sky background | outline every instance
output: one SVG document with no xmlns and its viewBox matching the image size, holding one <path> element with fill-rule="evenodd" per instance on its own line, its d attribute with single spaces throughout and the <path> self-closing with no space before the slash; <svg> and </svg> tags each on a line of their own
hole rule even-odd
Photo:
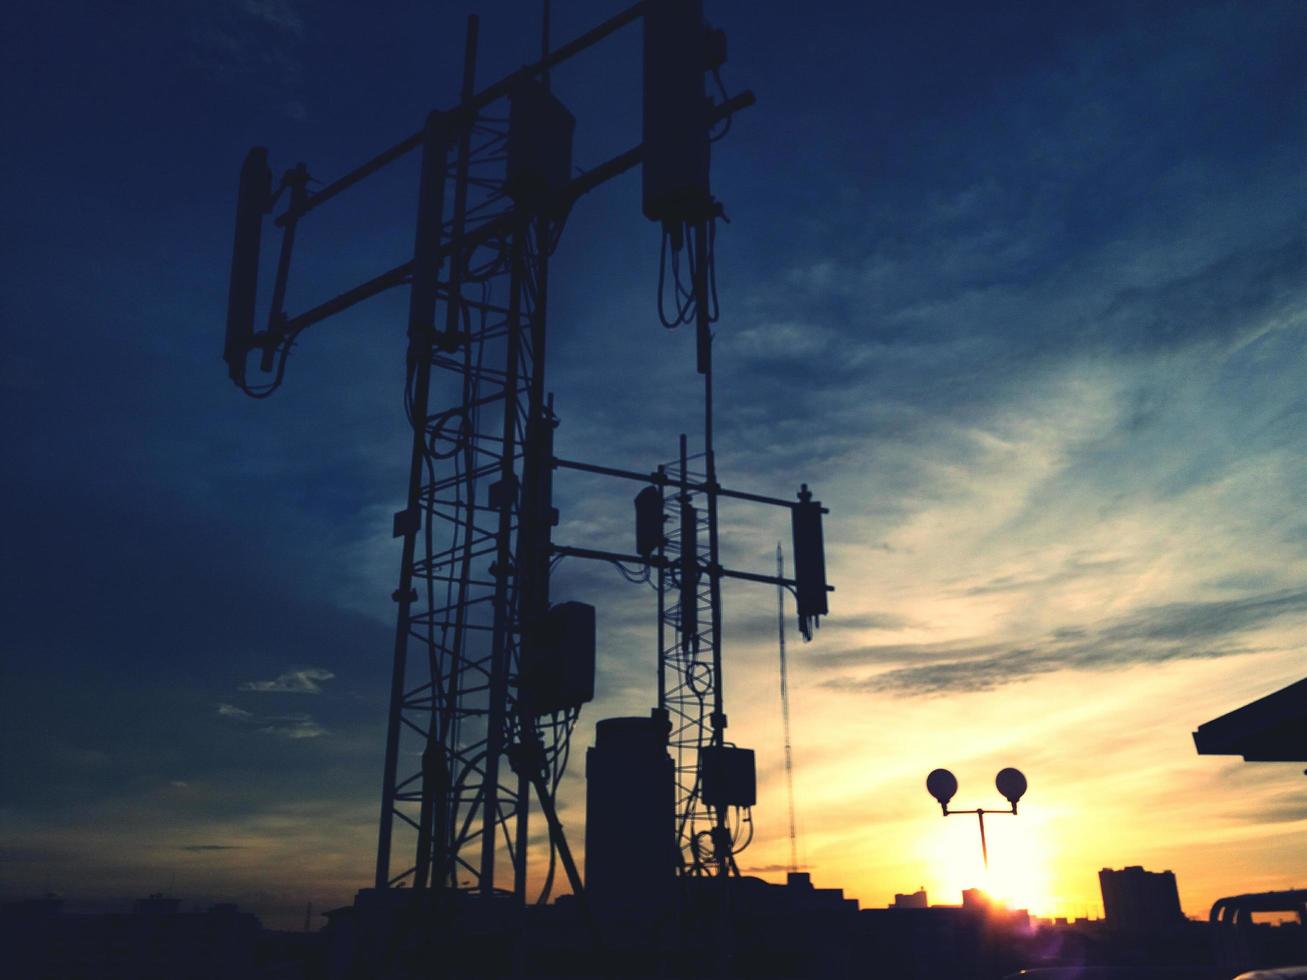
<svg viewBox="0 0 1307 980">
<path fill-rule="evenodd" d="M 1307 311 L 1307 4 L 1284 2 L 860 4 L 716 3 L 707 16 L 728 33 L 727 87 L 759 96 L 714 150 L 713 185 L 731 220 L 717 236 L 722 318 L 716 333 L 719 471 L 725 485 L 785 497 L 806 481 L 824 503 L 832 613 L 810 645 L 789 636 L 801 861 L 817 882 L 877 906 L 922 885 L 941 903 L 978 883 L 1040 914 L 1101 914 L 1096 871 L 1131 864 L 1175 871 L 1185 912 L 1201 917 L 1220 895 L 1307 885 L 1307 790 L 1300 767 L 1196 756 L 1189 733 L 1199 724 L 1307 674 Z M 410 133 L 457 92 L 466 13 L 482 15 L 481 84 L 535 58 L 540 28 L 535 3 L 391 3 L 367 17 L 345 2 L 28 3 L 9 11 L 0 45 L 6 130 L 0 372 L 6 473 L 0 693 L 0 894 L 52 892 L 103 905 L 164 889 L 190 901 L 237 900 L 277 926 L 349 900 L 372 876 L 398 553 L 389 522 L 402 503 L 408 454 L 401 402 L 405 297 L 388 295 L 303 335 L 280 393 L 260 404 L 239 396 L 220 361 L 236 178 L 246 148 L 266 144 L 277 172 L 303 160 L 325 182 Z M 661 329 L 655 307 L 658 231 L 640 216 L 638 175 L 630 174 L 578 203 L 552 267 L 548 385 L 556 394 L 558 455 L 644 471 L 675 455 L 677 433 L 700 427 L 691 334 Z M 731 737 L 759 753 L 757 837 L 742 866 L 780 881 L 788 858 L 772 589 L 733 582 L 725 589 L 725 685 Z M 645 713 L 654 701 L 654 597 L 606 568 L 560 565 L 553 594 L 599 606 L 599 698 L 584 711 L 561 808 L 574 847 L 583 841 L 583 754 L 599 717 Z M 290 306 L 298 309 L 408 258 L 417 173 L 407 160 L 304 224 Z M 639 141 L 639 30 L 630 27 L 555 75 L 555 90 L 578 118 L 574 162 L 588 169 Z M 629 549 L 629 487 L 560 473 L 558 542 Z M 923 780 L 938 765 L 959 775 L 958 806 L 999 805 L 992 776 L 1010 764 L 1030 778 L 1020 817 L 989 821 L 993 877 L 983 875 L 973 823 L 941 819 Z M 767 573 L 785 516 L 734 503 L 722 512 L 729 564 Z M 620 9 L 615 2 L 555 0 L 554 38 L 568 39 Z"/>
</svg>

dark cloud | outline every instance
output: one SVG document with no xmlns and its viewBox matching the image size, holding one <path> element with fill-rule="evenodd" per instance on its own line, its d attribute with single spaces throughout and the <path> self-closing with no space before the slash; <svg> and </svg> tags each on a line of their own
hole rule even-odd
<svg viewBox="0 0 1307 980">
<path fill-rule="evenodd" d="M 190 852 L 218 852 L 245 849 L 243 845 L 196 844 L 182 845 L 179 849 Z"/>
<path fill-rule="evenodd" d="M 1293 590 L 1227 600 L 1216 600 L 1205 602 L 1178 602 L 1142 609 L 1103 629 L 1100 633 L 1101 639 L 1116 643 L 1139 641 L 1184 642 L 1201 642 L 1246 631 L 1281 616 L 1307 612 L 1307 590 Z"/>
<path fill-rule="evenodd" d="M 840 638 L 850 633 L 857 633 L 873 630 L 892 632 L 906 629 L 916 625 L 910 618 L 888 612 L 869 612 L 824 619 L 821 623 L 822 650 L 828 650 L 830 643 L 839 643 Z M 733 642 L 775 641 L 778 631 L 776 614 L 774 609 L 767 614 L 755 614 L 731 619 L 731 636 Z M 794 601 L 787 592 L 785 617 L 786 631 L 792 634 L 794 630 Z M 811 647 L 809 655 L 827 662 L 833 655 Z"/>
<path fill-rule="evenodd" d="M 1307 796 L 1300 792 L 1279 793 L 1261 802 L 1250 812 L 1246 811 L 1231 815 L 1238 819 L 1246 819 L 1251 816 L 1267 822 L 1294 822 L 1307 820 Z"/>
<path fill-rule="evenodd" d="M 1009 651 L 1009 647 L 1001 643 L 969 644 L 943 642 L 939 643 L 910 643 L 866 645 L 828 652 L 822 651 L 814 653 L 812 660 L 815 665 L 831 669 L 890 664 L 941 662 L 966 662 L 996 656 Z"/>
<path fill-rule="evenodd" d="M 1001 576 L 978 585 L 962 589 L 960 595 L 975 596 L 999 593 L 1021 592 L 1033 588 L 1064 584 L 1092 575 L 1121 568 L 1125 563 L 1121 560 L 1086 559 L 1075 557 L 1066 562 L 1061 569 L 1042 576 L 1026 577 L 1011 575 Z"/>
<path fill-rule="evenodd" d="M 1105 670 L 1145 663 L 1230 656 L 1257 650 L 1239 639 L 1244 633 L 1284 617 L 1307 615 L 1307 590 L 1293 590 L 1238 599 L 1165 604 L 1141 609 L 1105 623 L 1053 631 L 1039 642 L 1017 645 L 991 644 L 970 647 L 959 644 L 869 646 L 824 657 L 816 662 L 835 668 L 906 663 L 864 678 L 834 677 L 822 683 L 830 689 L 880 691 L 906 695 L 933 695 L 987 690 L 1059 670 Z"/>
<path fill-rule="evenodd" d="M 1260 243 L 1221 255 L 1189 275 L 1162 278 L 1147 287 L 1128 287 L 1115 294 L 1095 322 L 1102 337 L 1120 348 L 1171 349 L 1221 340 L 1228 344 L 1262 329 L 1267 314 L 1289 307 L 1301 294 L 1303 275 L 1307 268 L 1307 237 L 1300 230 L 1307 218 L 1307 210 L 1294 214 L 1290 205 L 1290 234 L 1275 241 Z M 1297 207 L 1307 206 L 1307 201 L 1299 201 Z"/>
<path fill-rule="evenodd" d="M 999 655 L 983 659 L 946 662 L 924 666 L 893 669 L 863 680 L 833 679 L 823 682 L 822 686 L 835 690 L 876 691 L 906 695 L 936 695 L 990 690 L 1018 680 L 1026 680 L 1070 665 L 1059 658 L 1030 649 L 1013 649 Z"/>
<path fill-rule="evenodd" d="M 906 629 L 918 624 L 909 618 L 895 613 L 879 611 L 842 616 L 823 624 L 822 628 L 827 634 L 871 630 L 893 631 Z"/>
</svg>

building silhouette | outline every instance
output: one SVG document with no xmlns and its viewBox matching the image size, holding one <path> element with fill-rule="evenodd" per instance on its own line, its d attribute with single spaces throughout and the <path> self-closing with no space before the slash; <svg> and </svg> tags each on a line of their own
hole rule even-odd
<svg viewBox="0 0 1307 980">
<path fill-rule="evenodd" d="M 1120 870 L 1100 869 L 1099 877 L 1105 916 L 1109 927 L 1139 931 L 1157 930 L 1173 926 L 1185 920 L 1180 905 L 1175 877 L 1172 871 L 1154 872 L 1146 871 L 1140 866 L 1130 866 Z"/>
<path fill-rule="evenodd" d="M 992 898 L 980 888 L 962 889 L 962 908 L 974 910 L 980 913 L 988 913 L 996 906 Z"/>
<path fill-rule="evenodd" d="M 922 887 L 913 893 L 909 894 L 896 893 L 891 908 L 902 909 L 923 909 L 928 907 L 928 898 L 926 890 Z"/>
</svg>

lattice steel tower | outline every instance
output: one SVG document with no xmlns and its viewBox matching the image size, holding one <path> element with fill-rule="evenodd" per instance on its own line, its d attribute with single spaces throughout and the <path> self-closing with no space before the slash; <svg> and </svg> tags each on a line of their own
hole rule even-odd
<svg viewBox="0 0 1307 980">
<path fill-rule="evenodd" d="M 674 566 L 678 544 L 670 539 L 655 563 L 670 588 L 703 590 L 677 613 L 662 612 L 686 664 L 703 648 L 714 658 L 713 744 L 721 745 L 719 583 L 716 549 L 716 485 L 711 452 L 710 283 L 713 221 L 720 211 L 707 193 L 708 142 L 715 127 L 754 101 L 749 93 L 709 101 L 703 79 L 725 59 L 724 41 L 702 21 L 699 0 L 648 0 L 555 50 L 549 50 L 547 4 L 542 59 L 477 92 L 476 85 L 477 20 L 469 19 L 461 97 L 454 108 L 431 113 L 421 130 L 313 194 L 304 164 L 286 172 L 275 191 L 263 148 L 251 150 L 242 168 L 224 357 L 231 377 L 247 394 L 264 398 L 281 385 L 289 352 L 303 330 L 385 290 L 409 287 L 404 406 L 413 432 L 406 503 L 393 522 L 402 546 L 375 885 L 504 892 L 525 900 L 532 811 L 547 823 L 550 854 L 542 896 L 550 890 L 556 856 L 578 895 L 583 886 L 555 811 L 555 794 L 581 704 L 594 694 L 594 610 L 580 603 L 550 604 L 549 567 L 554 555 L 584 552 L 553 544 L 552 480 L 554 416 L 544 381 L 548 264 L 570 207 L 593 187 L 645 161 L 646 215 L 661 222 L 673 270 L 684 253 L 690 280 L 673 299 L 675 321 L 695 323 L 700 367 L 708 382 L 706 472 L 691 485 L 685 452 L 671 471 L 682 511 L 696 494 L 706 494 L 707 508 L 681 534 L 703 527 L 708 541 Z M 289 316 L 285 302 L 296 232 L 305 217 L 369 175 L 415 150 L 421 155 L 413 258 L 306 311 Z M 645 18 L 645 143 L 578 177 L 571 165 L 572 116 L 549 92 L 549 69 L 641 17 Z M 262 222 L 285 192 L 289 202 L 274 222 L 283 232 L 265 329 L 254 329 Z M 688 720 L 672 728 L 685 789 L 680 800 L 694 833 L 701 796 Z M 687 720 L 695 709 L 674 707 L 693 670 L 662 695 L 664 649 L 660 630 L 660 704 Z M 247 379 L 247 356 L 256 352 L 269 381 L 256 384 Z M 664 196 L 651 201 L 651 168 Z"/>
</svg>

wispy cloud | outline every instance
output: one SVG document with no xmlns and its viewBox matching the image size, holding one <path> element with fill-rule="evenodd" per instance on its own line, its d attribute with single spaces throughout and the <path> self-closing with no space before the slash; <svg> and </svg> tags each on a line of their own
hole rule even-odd
<svg viewBox="0 0 1307 980">
<path fill-rule="evenodd" d="M 276 100 L 288 117 L 301 122 L 308 115 L 300 94 L 302 90 L 304 70 L 299 51 L 305 36 L 305 23 L 297 8 L 286 0 L 240 0 L 233 3 L 207 5 L 196 10 L 190 29 L 190 55 L 193 64 L 223 85 L 254 90 Z"/>
<path fill-rule="evenodd" d="M 261 733 L 268 734 L 295 740 L 315 738 L 327 734 L 327 730 L 308 715 L 302 714 L 276 717 L 267 719 L 271 724 L 263 726 L 258 729 Z"/>
<path fill-rule="evenodd" d="M 1121 566 L 1121 560 L 1088 560 L 1074 555 L 1061 568 L 1036 577 L 1024 578 L 1013 575 L 1003 575 L 980 584 L 966 587 L 962 591 L 963 595 L 974 596 L 1006 592 L 1021 592 L 1031 588 L 1044 587 L 1068 583 L 1092 573 L 1112 570 Z"/>
<path fill-rule="evenodd" d="M 1307 821 L 1307 800 L 1299 790 L 1291 792 L 1275 794 L 1260 804 L 1258 811 L 1264 820 L 1275 822 L 1286 822 Z M 1245 814 L 1239 813 L 1236 817 L 1241 817 Z"/>
<path fill-rule="evenodd" d="M 284 672 L 272 680 L 243 682 L 238 690 L 267 693 L 321 694 L 322 690 L 318 683 L 334 678 L 334 673 L 326 669 L 311 667 Z"/>
<path fill-rule="evenodd" d="M 303 19 L 293 5 L 285 0 L 242 0 L 241 9 L 260 22 L 279 29 L 297 37 L 301 36 L 304 31 Z"/>
<path fill-rule="evenodd" d="M 246 728 L 254 730 L 260 733 L 295 740 L 317 738 L 328 733 L 327 729 L 317 722 L 311 715 L 304 713 L 297 713 L 278 715 L 260 715 L 226 703 L 218 704 L 216 714 Z"/>
<path fill-rule="evenodd" d="M 1060 627 L 1032 642 L 1023 644 L 905 644 L 872 646 L 845 651 L 825 659 L 830 666 L 878 665 L 889 663 L 909 664 L 864 677 L 835 677 L 822 682 L 824 687 L 842 690 L 870 690 L 911 695 L 931 695 L 985 690 L 1062 669 L 1101 670 L 1184 659 L 1205 659 L 1254 652 L 1261 648 L 1243 636 L 1280 618 L 1307 615 L 1307 590 L 1291 590 L 1237 599 L 1172 603 L 1139 609 L 1103 623 Z"/>
</svg>

